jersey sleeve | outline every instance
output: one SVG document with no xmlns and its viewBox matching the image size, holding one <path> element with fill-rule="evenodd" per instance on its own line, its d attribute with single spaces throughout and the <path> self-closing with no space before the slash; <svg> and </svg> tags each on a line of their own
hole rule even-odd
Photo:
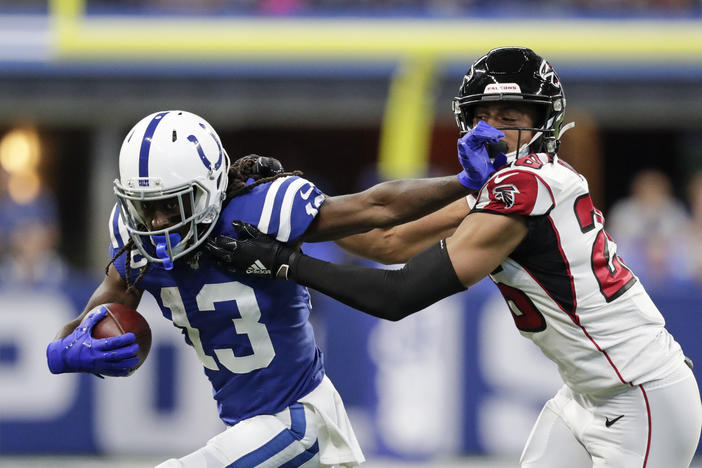
<svg viewBox="0 0 702 468">
<path fill-rule="evenodd" d="M 281 242 L 290 242 L 298 240 L 307 229 L 317 215 L 319 208 L 324 201 L 325 195 L 311 182 L 306 179 L 296 176 L 276 178 L 271 182 L 254 187 L 251 191 L 235 197 L 224 208 L 219 221 L 218 231 L 223 234 L 236 237 L 236 233 L 231 225 L 232 221 L 239 220 L 256 226 L 259 231 L 273 236 Z"/>
<path fill-rule="evenodd" d="M 537 216 L 547 214 L 555 206 L 555 199 L 551 188 L 545 180 L 534 172 L 527 170 L 510 168 L 495 173 L 479 193 L 473 211 L 479 211 L 530 216 Z"/>
</svg>

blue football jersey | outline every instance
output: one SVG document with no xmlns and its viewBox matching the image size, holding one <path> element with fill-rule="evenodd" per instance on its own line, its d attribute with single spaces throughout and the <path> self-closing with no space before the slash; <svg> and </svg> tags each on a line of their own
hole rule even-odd
<svg viewBox="0 0 702 468">
<path fill-rule="evenodd" d="M 177 259 L 171 271 L 153 263 L 135 286 L 151 293 L 157 301 L 164 316 L 183 332 L 186 342 L 194 348 L 212 385 L 221 419 L 230 425 L 259 414 L 273 414 L 282 410 L 315 388 L 324 376 L 323 359 L 308 319 L 311 306 L 307 289 L 291 281 L 267 279 L 229 273 L 218 269 L 204 248 L 186 259 Z M 241 220 L 256 226 L 260 230 L 285 242 L 296 242 L 314 219 L 325 197 L 314 184 L 300 177 L 285 177 L 260 185 L 228 202 L 224 207 L 212 235 L 226 234 L 235 237 L 231 221 Z M 128 241 L 128 235 L 118 208 L 114 208 L 110 219 L 111 251 L 112 256 Z M 135 248 L 130 253 L 129 282 L 136 279 L 146 261 Z M 120 274 L 127 279 L 125 253 L 114 263 Z"/>
</svg>

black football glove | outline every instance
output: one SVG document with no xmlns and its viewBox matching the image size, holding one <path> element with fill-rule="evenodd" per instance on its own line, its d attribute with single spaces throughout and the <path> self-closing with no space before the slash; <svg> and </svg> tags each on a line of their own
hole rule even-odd
<svg viewBox="0 0 702 468">
<path fill-rule="evenodd" d="M 253 160 L 254 162 L 244 176 L 256 180 L 263 178 L 271 177 L 284 172 L 284 169 L 281 163 L 277 159 L 270 157 L 262 156 L 254 154 L 250 154 L 241 158 L 237 161 Z"/>
<path fill-rule="evenodd" d="M 271 237 L 260 232 L 252 225 L 238 221 L 233 221 L 233 225 L 240 239 L 222 235 L 207 241 L 206 248 L 215 258 L 219 266 L 229 272 L 263 277 L 288 279 L 289 266 L 293 257 L 300 254 L 299 249 L 287 245 L 278 241 Z"/>
</svg>

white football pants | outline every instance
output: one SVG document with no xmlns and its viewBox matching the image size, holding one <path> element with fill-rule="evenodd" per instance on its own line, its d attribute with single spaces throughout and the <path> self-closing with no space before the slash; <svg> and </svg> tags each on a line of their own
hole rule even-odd
<svg viewBox="0 0 702 468">
<path fill-rule="evenodd" d="M 678 371 L 663 380 L 637 386 L 608 398 L 597 398 L 576 394 L 565 386 L 545 405 L 529 437 L 521 457 L 521 468 L 601 468 L 605 467 L 628 468 L 688 468 L 698 445 L 702 424 L 702 406 L 697 382 L 691 370 L 683 365 Z"/>
<path fill-rule="evenodd" d="M 357 465 L 365 460 L 352 430 L 340 397 L 329 379 L 325 377 L 318 387 L 294 404 L 274 415 L 260 415 L 241 421 L 209 440 L 206 446 L 179 459 L 169 459 L 156 468 L 252 468 L 256 467 L 313 468 L 336 465 L 348 467 Z"/>
</svg>

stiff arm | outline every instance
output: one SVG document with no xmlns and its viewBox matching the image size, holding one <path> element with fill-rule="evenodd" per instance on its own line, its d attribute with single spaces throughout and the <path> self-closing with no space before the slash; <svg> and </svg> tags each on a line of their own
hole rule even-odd
<svg viewBox="0 0 702 468">
<path fill-rule="evenodd" d="M 334 240 L 351 235 L 366 232 L 375 228 L 385 228 L 409 222 L 431 213 L 468 194 L 470 190 L 462 186 L 455 175 L 435 178 L 395 180 L 381 183 L 361 192 L 327 198 L 320 208 L 318 215 L 302 237 L 305 242 L 313 242 Z"/>
<path fill-rule="evenodd" d="M 464 196 L 446 206 L 417 220 L 389 228 L 375 229 L 368 232 L 340 239 L 336 243 L 348 252 L 370 259 L 383 264 L 395 264 L 404 263 L 417 254 L 440 240 L 451 236 L 470 211 L 469 204 Z"/>
<path fill-rule="evenodd" d="M 303 255 L 294 254 L 291 258 L 288 277 L 301 284 L 315 289 L 365 313 L 388 320 L 399 320 L 443 298 L 458 292 L 480 280 L 492 271 L 516 248 L 527 234 L 527 224 L 521 216 L 508 216 L 489 213 L 473 213 L 463 221 L 454 234 L 444 242 L 432 246 L 410 259 L 402 269 L 390 270 L 332 264 Z"/>
</svg>

